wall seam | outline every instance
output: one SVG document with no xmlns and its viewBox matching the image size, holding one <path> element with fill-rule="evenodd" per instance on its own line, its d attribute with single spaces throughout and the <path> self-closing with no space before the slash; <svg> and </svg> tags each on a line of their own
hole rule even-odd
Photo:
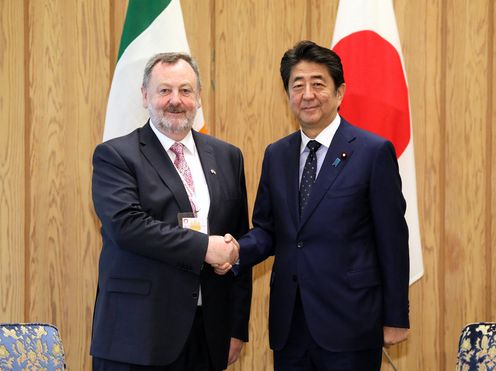
<svg viewBox="0 0 496 371">
<path fill-rule="evenodd" d="M 307 4 L 306 21 L 306 32 L 307 36 L 306 39 L 311 40 L 312 40 L 312 30 L 311 26 L 312 18 L 312 0 L 307 0 Z"/>
<path fill-rule="evenodd" d="M 109 64 L 109 82 L 108 80 L 109 92 L 112 81 L 113 77 L 113 72 L 116 64 L 115 55 L 116 57 L 115 34 L 115 5 L 113 0 L 109 0 L 109 60 L 108 58 Z M 102 135 L 103 138 L 103 132 Z"/>
<path fill-rule="evenodd" d="M 487 102 L 486 121 L 487 130 L 486 137 L 486 146 L 487 150 L 486 155 L 487 172 L 485 188 L 487 204 L 485 217 L 487 225 L 485 239 L 485 245 L 486 261 L 490 263 L 486 267 L 486 275 L 488 282 L 486 301 L 486 309 L 485 314 L 486 320 L 493 320 L 491 311 L 493 298 L 492 293 L 494 289 L 493 274 L 492 264 L 494 260 L 492 256 L 492 234 L 493 230 L 492 215 L 492 179 L 493 173 L 492 169 L 493 139 L 492 121 L 493 103 L 493 88 L 494 58 L 494 45 L 493 41 L 494 35 L 494 11 L 495 9 L 493 1 L 488 1 L 488 15 L 490 18 L 488 22 L 488 58 L 487 62 L 488 66 Z"/>
<path fill-rule="evenodd" d="M 24 284 L 23 291 L 24 295 L 23 322 L 30 322 L 29 310 L 31 298 L 30 295 L 30 268 L 31 252 L 30 247 L 31 205 L 31 183 L 30 185 L 31 164 L 30 160 L 31 140 L 30 136 L 31 132 L 31 119 L 32 115 L 31 111 L 30 88 L 30 76 L 29 31 L 29 0 L 24 0 L 23 4 L 24 50 L 24 79 L 23 83 L 24 87 L 24 154 L 24 242 Z"/>
<path fill-rule="evenodd" d="M 211 47 L 212 53 L 210 60 L 210 87 L 211 91 L 210 98 L 210 114 L 206 123 L 210 125 L 210 128 L 207 128 L 211 135 L 216 136 L 216 127 L 215 123 L 216 111 L 216 101 L 217 103 L 215 86 L 216 78 L 216 51 L 217 53 L 216 46 L 217 46 L 216 39 L 216 15 L 217 5 L 215 0 L 211 0 L 210 11 L 211 15 L 210 20 L 210 37 L 212 45 Z"/>
<path fill-rule="evenodd" d="M 440 184 L 446 184 L 447 172 L 446 166 L 447 156 L 446 149 L 447 133 L 446 129 L 447 109 L 446 99 L 447 97 L 447 88 L 446 84 L 447 78 L 447 37 L 448 17 L 447 13 L 448 7 L 447 0 L 442 0 L 441 9 L 441 49 L 440 68 L 441 72 L 440 89 L 441 108 L 440 111 L 440 137 L 445 139 L 440 141 L 440 146 L 441 156 L 439 156 L 441 163 L 439 164 L 440 170 Z M 447 355 L 446 351 L 442 351 L 445 347 L 446 338 L 444 330 L 445 326 L 446 302 L 445 297 L 446 293 L 445 276 L 446 268 L 445 264 L 446 244 L 446 194 L 445 189 L 441 189 L 440 200 L 440 214 L 442 217 L 440 223 L 440 238 L 439 267 L 438 273 L 439 291 L 439 311 L 440 315 L 439 322 L 439 326 L 440 332 L 438 337 L 439 341 L 437 348 L 441 351 L 439 359 L 439 369 L 442 370 L 446 369 L 447 359 Z"/>
</svg>

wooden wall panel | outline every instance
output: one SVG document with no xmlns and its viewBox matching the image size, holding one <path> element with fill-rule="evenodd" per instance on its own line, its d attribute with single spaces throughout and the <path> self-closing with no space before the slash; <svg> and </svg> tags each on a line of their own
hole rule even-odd
<svg viewBox="0 0 496 371">
<path fill-rule="evenodd" d="M 18 1 L 0 0 L 0 321 L 48 321 L 61 328 L 69 369 L 90 370 L 89 346 L 92 311 L 96 284 L 96 266 L 100 248 L 99 224 L 93 212 L 90 190 L 92 150 L 101 140 L 107 99 L 128 0 L 50 0 Z M 496 253 L 492 252 L 496 242 L 496 132 L 491 125 L 496 121 L 495 34 L 495 4 L 490 0 L 422 0 L 416 1 L 394 0 L 409 85 L 417 171 L 419 207 L 425 270 L 425 276 L 410 289 L 412 335 L 407 343 L 388 349 L 400 370 L 453 370 L 459 329 L 469 321 L 496 320 Z M 199 62 L 204 87 L 202 99 L 209 132 L 240 147 L 244 151 L 250 208 L 256 194 L 263 152 L 267 144 L 294 131 L 298 127 L 289 110 L 278 71 L 281 54 L 299 40 L 310 38 L 323 45 L 330 45 L 338 0 L 276 1 L 181 0 L 191 51 Z M 250 342 L 233 370 L 269 370 L 273 366 L 267 338 L 268 280 L 272 259 L 255 268 Z"/>
<path fill-rule="evenodd" d="M 279 63 L 284 52 L 303 37 L 308 37 L 306 26 L 306 3 L 299 0 L 280 2 L 256 0 L 248 2 L 221 0 L 215 0 L 215 96 L 216 136 L 240 147 L 245 157 L 247 185 L 251 210 L 258 185 L 263 153 L 268 144 L 294 131 L 298 127 L 290 113 L 279 73 Z M 245 348 L 241 361 L 230 369 L 237 370 L 266 370 L 272 368 L 272 355 L 268 348 L 267 321 L 269 280 L 272 258 L 254 268 L 254 294 L 252 302 L 252 316 L 250 326 L 251 341 Z"/>
<path fill-rule="evenodd" d="M 191 54 L 196 60 L 199 66 L 202 85 L 202 94 L 201 92 L 202 106 L 207 132 L 212 135 L 216 135 L 215 113 L 214 96 L 213 65 L 215 58 L 213 40 L 213 33 L 215 20 L 214 15 L 213 2 L 208 1 L 186 0 L 182 0 L 181 4 L 183 12 L 185 27 Z"/>
<path fill-rule="evenodd" d="M 25 152 L 24 148 L 25 132 L 24 120 L 25 116 L 25 87 L 23 62 L 24 58 L 24 25 L 25 7 L 23 2 L 16 3 L 6 0 L 0 0 L 0 156 L 0 322 L 17 321 L 24 321 L 25 285 L 25 220 L 26 216 L 24 212 L 26 206 L 24 195 L 26 190 L 25 179 Z"/>
<path fill-rule="evenodd" d="M 309 28 L 309 38 L 313 41 L 320 45 L 330 47 L 334 30 L 338 5 L 338 1 L 308 0 L 309 8 L 308 6 L 307 28 Z"/>
<path fill-rule="evenodd" d="M 486 207 L 488 207 L 486 174 L 490 168 L 487 139 L 489 122 L 487 122 L 488 92 L 488 49 L 491 36 L 488 27 L 490 18 L 488 12 L 489 2 L 479 1 L 454 0 L 447 2 L 446 13 L 446 61 L 445 99 L 446 121 L 445 169 L 446 181 L 444 185 L 446 193 L 444 255 L 445 262 L 444 281 L 445 288 L 443 302 L 445 321 L 444 325 L 445 333 L 444 346 L 446 357 L 446 369 L 453 369 L 456 359 L 457 339 L 464 324 L 487 318 L 486 295 L 490 294 L 487 280 L 490 257 L 486 255 L 486 229 L 491 224 L 487 219 Z"/>
<path fill-rule="evenodd" d="M 492 141 L 490 146 L 491 150 L 490 158 L 491 160 L 491 186 L 489 187 L 491 204 L 489 217 L 491 222 L 488 226 L 491 238 L 486 249 L 490 252 L 492 265 L 490 267 L 489 276 L 490 290 L 488 299 L 488 303 L 490 310 L 488 316 L 489 320 L 496 322 L 496 254 L 494 248 L 496 245 L 496 192 L 493 190 L 496 190 L 496 129 L 493 128 L 493 125 L 496 121 L 496 60 L 495 56 L 496 50 L 496 37 L 494 37 L 496 30 L 496 5 L 492 1 L 489 6 L 489 14 L 491 18 L 489 26 L 489 35 L 493 35 L 488 51 L 488 56 L 491 69 L 488 75 L 490 86 L 488 93 L 489 104 L 488 109 L 488 118 L 486 123 L 488 126 L 488 130 L 491 134 Z"/>
<path fill-rule="evenodd" d="M 110 46 L 109 44 L 110 54 L 110 64 L 111 78 L 109 82 L 109 89 L 113 74 L 117 60 L 120 44 L 121 37 L 127 9 L 128 1 L 126 0 L 109 0 L 110 5 L 109 28 Z"/>
<path fill-rule="evenodd" d="M 275 2 L 258 0 L 249 2 L 215 1 L 215 52 L 216 56 L 215 71 L 215 104 L 217 136 L 238 146 L 243 150 L 247 167 L 247 181 L 251 205 L 254 198 L 254 191 L 257 187 L 263 152 L 268 144 L 296 130 L 297 124 L 290 113 L 279 73 L 279 64 L 283 53 L 306 34 L 306 7 L 304 2 L 298 1 Z"/>
<path fill-rule="evenodd" d="M 441 185 L 444 179 L 444 129 L 442 105 L 443 93 L 441 82 L 443 78 L 442 55 L 442 4 L 438 1 L 427 0 L 414 2 L 394 1 L 395 11 L 402 48 L 409 90 L 411 114 L 416 163 L 418 202 L 424 262 L 424 276 L 410 288 L 410 313 L 411 329 L 409 342 L 388 349 L 399 370 L 444 370 L 443 358 L 444 318 L 442 314 L 442 303 L 439 296 L 442 289 L 438 273 L 442 272 L 442 245 L 444 220 L 443 216 L 444 204 L 444 193 Z M 419 20 L 423 21 L 419 27 Z"/>
<path fill-rule="evenodd" d="M 108 20 L 109 14 L 108 3 L 95 0 L 76 2 L 46 0 L 29 3 L 29 98 L 31 117 L 29 138 L 30 164 L 30 203 L 29 248 L 30 258 L 29 265 L 28 316 L 30 321 L 52 322 L 60 328 L 65 348 L 68 365 L 74 369 L 88 368 L 88 349 L 93 303 L 95 294 L 97 258 L 100 248 L 97 223 L 93 213 L 90 190 L 91 168 L 91 155 L 95 144 L 101 140 L 109 74 Z"/>
</svg>

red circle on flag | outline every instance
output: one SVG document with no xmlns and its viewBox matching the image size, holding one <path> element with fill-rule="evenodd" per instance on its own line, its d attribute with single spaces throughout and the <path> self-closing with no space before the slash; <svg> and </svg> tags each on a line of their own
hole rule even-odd
<svg viewBox="0 0 496 371">
<path fill-rule="evenodd" d="M 394 144 L 398 158 L 404 152 L 410 140 L 410 121 L 408 91 L 400 58 L 396 49 L 386 40 L 373 31 L 361 31 L 349 35 L 338 42 L 333 49 L 340 57 L 342 61 L 346 86 L 345 95 L 339 113 L 347 120 L 357 126 L 375 133 L 391 141 Z"/>
</svg>

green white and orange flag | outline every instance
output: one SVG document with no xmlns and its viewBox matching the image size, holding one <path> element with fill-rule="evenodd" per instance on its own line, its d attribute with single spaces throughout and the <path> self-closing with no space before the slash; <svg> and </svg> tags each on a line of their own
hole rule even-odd
<svg viewBox="0 0 496 371">
<path fill-rule="evenodd" d="M 106 116 L 103 141 L 127 134 L 145 123 L 149 116 L 147 111 L 142 105 L 141 86 L 144 67 L 149 58 L 160 52 L 190 52 L 185 31 L 181 6 L 179 0 L 156 0 L 152 1 L 134 0 L 129 0 L 128 7 L 122 33 L 118 57 L 109 95 Z M 198 131 L 205 131 L 203 113 L 200 107 L 197 113 L 193 128 Z"/>
</svg>

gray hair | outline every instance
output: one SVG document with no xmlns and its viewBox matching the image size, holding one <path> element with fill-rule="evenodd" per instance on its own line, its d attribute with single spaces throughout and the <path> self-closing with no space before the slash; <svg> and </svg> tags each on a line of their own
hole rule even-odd
<svg viewBox="0 0 496 371">
<path fill-rule="evenodd" d="M 151 73 L 155 65 L 159 63 L 172 64 L 176 64 L 180 59 L 186 61 L 192 68 L 195 73 L 197 80 L 197 88 L 199 92 L 201 89 L 201 85 L 199 69 L 197 64 L 195 60 L 189 55 L 185 53 L 175 52 L 166 52 L 157 54 L 150 58 L 146 64 L 143 76 L 142 87 L 146 89 L 148 86 L 150 79 Z"/>
</svg>

